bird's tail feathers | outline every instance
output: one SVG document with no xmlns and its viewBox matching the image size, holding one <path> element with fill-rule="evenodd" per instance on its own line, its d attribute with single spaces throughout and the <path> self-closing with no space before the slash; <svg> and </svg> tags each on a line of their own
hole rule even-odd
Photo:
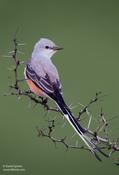
<svg viewBox="0 0 119 175">
<path fill-rule="evenodd" d="M 97 152 L 99 152 L 106 157 L 110 157 L 102 151 L 93 141 L 86 133 L 86 131 L 78 122 L 73 115 L 68 107 L 65 103 L 62 96 L 61 95 L 59 99 L 58 97 L 58 101 L 57 99 L 56 102 L 58 106 L 63 113 L 65 117 L 74 129 L 76 132 L 84 142 L 90 150 L 100 162 L 101 160 L 101 159 L 97 154 Z"/>
</svg>

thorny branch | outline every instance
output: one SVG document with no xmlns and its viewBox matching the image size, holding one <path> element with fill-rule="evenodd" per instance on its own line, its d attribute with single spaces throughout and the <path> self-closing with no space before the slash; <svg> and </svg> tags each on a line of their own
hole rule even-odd
<svg viewBox="0 0 119 175">
<path fill-rule="evenodd" d="M 119 151 L 119 145 L 118 140 L 114 140 L 110 138 L 109 133 L 109 120 L 106 119 L 105 115 L 101 108 L 98 125 L 96 129 L 94 131 L 90 129 L 90 125 L 92 121 L 92 115 L 89 111 L 90 106 L 93 105 L 101 99 L 103 98 L 102 94 L 103 93 L 99 92 L 91 99 L 87 105 L 82 105 L 82 107 L 78 114 L 78 117 L 76 117 L 77 121 L 80 121 L 85 118 L 82 116 L 87 115 L 88 115 L 89 119 L 88 126 L 86 129 L 88 135 L 89 134 L 93 141 L 95 141 L 97 145 L 101 145 L 100 147 L 101 149 L 105 149 L 108 153 L 109 157 L 111 157 L 112 153 Z M 14 45 L 14 49 L 12 52 L 11 59 L 14 60 L 14 69 L 12 70 L 14 73 L 14 82 L 12 82 L 12 85 L 9 85 L 10 91 L 9 93 L 2 94 L 5 96 L 9 95 L 20 96 L 24 96 L 28 98 L 36 104 L 42 105 L 47 111 L 50 111 L 60 113 L 62 116 L 62 112 L 56 107 L 53 107 L 49 106 L 47 98 L 43 99 L 45 98 L 35 96 L 30 90 L 23 90 L 20 85 L 21 82 L 24 82 L 25 79 L 21 80 L 19 78 L 19 71 L 21 64 L 25 63 L 19 59 L 18 56 L 19 51 L 18 49 L 19 45 L 22 45 L 17 41 L 16 37 L 13 41 Z M 62 144 L 67 149 L 81 149 L 90 151 L 87 147 L 83 146 L 79 146 L 78 144 L 73 144 L 73 145 L 68 143 L 67 138 L 66 136 L 62 138 L 57 138 L 53 136 L 54 132 L 55 134 L 56 122 L 55 120 L 50 120 L 52 121 L 48 121 L 48 125 L 46 129 L 45 130 L 38 127 L 36 128 L 38 133 L 38 136 L 47 138 L 52 141 L 55 145 L 56 147 L 56 144 Z M 119 156 L 115 161 L 114 163 L 117 165 L 119 165 Z"/>
</svg>

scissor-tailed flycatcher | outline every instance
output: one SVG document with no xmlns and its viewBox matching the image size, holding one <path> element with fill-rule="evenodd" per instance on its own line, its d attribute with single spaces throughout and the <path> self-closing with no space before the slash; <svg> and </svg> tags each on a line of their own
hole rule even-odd
<svg viewBox="0 0 119 175">
<path fill-rule="evenodd" d="M 26 65 L 25 72 L 25 78 L 29 87 L 32 92 L 39 96 L 43 96 L 48 97 L 53 100 L 54 100 L 57 105 L 60 109 L 65 117 L 77 133 L 85 143 L 93 154 L 99 159 L 97 160 L 101 160 L 98 156 L 96 152 L 98 151 L 104 155 L 104 156 L 108 156 L 100 150 L 92 140 L 91 142 L 91 138 L 86 135 L 86 131 L 85 130 L 77 121 L 66 104 L 62 96 L 61 84 L 60 81 L 59 77 L 58 72 L 54 64 L 52 63 L 51 58 L 57 51 L 63 49 L 59 47 L 55 44 L 55 43 L 48 39 L 44 38 L 42 38 L 36 43 L 32 53 L 32 56 L 30 60 Z"/>
</svg>

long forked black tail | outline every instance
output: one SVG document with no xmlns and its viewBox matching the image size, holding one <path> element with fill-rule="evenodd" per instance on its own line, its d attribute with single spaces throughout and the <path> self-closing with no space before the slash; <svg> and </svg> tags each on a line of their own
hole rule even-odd
<svg viewBox="0 0 119 175">
<path fill-rule="evenodd" d="M 55 98 L 55 101 L 58 106 L 64 115 L 65 117 L 74 129 L 76 132 L 84 142 L 90 150 L 100 162 L 101 160 L 101 159 L 97 154 L 97 152 L 99 152 L 106 157 L 110 157 L 106 154 L 94 143 L 93 142 L 90 137 L 86 135 L 86 130 L 80 125 L 71 112 L 67 105 L 66 105 L 62 96 L 60 93 L 57 93 L 56 96 L 58 98 Z"/>
</svg>

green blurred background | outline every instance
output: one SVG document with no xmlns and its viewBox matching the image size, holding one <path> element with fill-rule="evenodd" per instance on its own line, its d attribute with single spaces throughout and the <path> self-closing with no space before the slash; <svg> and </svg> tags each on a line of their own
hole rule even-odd
<svg viewBox="0 0 119 175">
<path fill-rule="evenodd" d="M 97 110 L 102 105 L 105 112 L 109 118 L 119 114 L 118 102 L 119 96 L 119 80 L 118 76 L 119 72 L 119 0 L 72 0 L 68 1 L 60 0 L 29 0 L 0 0 L 0 76 L 1 83 L 0 88 L 1 93 L 8 91 L 8 86 L 11 81 L 8 77 L 12 75 L 9 69 L 13 66 L 9 59 L 1 56 L 6 54 L 13 49 L 13 45 L 12 40 L 17 28 L 20 28 L 17 36 L 20 42 L 27 43 L 19 48 L 24 52 L 24 55 L 19 55 L 20 59 L 26 60 L 30 57 L 34 43 L 42 37 L 48 37 L 59 45 L 65 48 L 62 52 L 57 53 L 54 57 L 53 61 L 57 65 L 63 85 L 64 96 L 69 105 L 72 102 L 75 107 L 79 102 L 86 104 L 88 101 L 96 92 L 101 91 L 109 96 L 104 98 L 103 102 L 97 106 Z M 44 117 L 45 113 L 41 106 L 33 107 L 29 107 L 29 100 L 25 98 L 17 99 L 17 97 L 11 96 L 4 97 L 0 96 L 0 165 L 0 175 L 5 174 L 26 174 L 31 175 L 46 174 L 71 174 L 93 174 L 107 174 L 109 175 L 118 174 L 119 171 L 117 166 L 113 164 L 114 157 L 111 159 L 106 159 L 100 164 L 89 152 L 73 150 L 66 151 L 63 146 L 58 146 L 56 150 L 54 146 L 48 139 L 41 139 L 37 137 L 36 126 L 42 127 L 45 126 Z M 24 172 L 2 172 L 2 164 L 21 164 L 27 170 Z M 118 138 L 119 122 L 118 118 L 111 122 L 112 127 L 111 128 L 110 133 L 114 138 Z M 57 133 L 60 137 L 60 132 L 64 134 L 69 132 L 73 135 L 73 130 L 67 123 L 66 128 L 62 128 L 59 123 L 57 129 Z M 74 113 L 78 112 L 80 107 L 78 104 L 78 108 L 74 109 Z M 23 75 L 23 68 L 19 72 L 21 77 Z M 50 113 L 49 116 L 58 116 L 58 115 Z M 58 122 L 62 123 L 61 117 Z"/>
</svg>

